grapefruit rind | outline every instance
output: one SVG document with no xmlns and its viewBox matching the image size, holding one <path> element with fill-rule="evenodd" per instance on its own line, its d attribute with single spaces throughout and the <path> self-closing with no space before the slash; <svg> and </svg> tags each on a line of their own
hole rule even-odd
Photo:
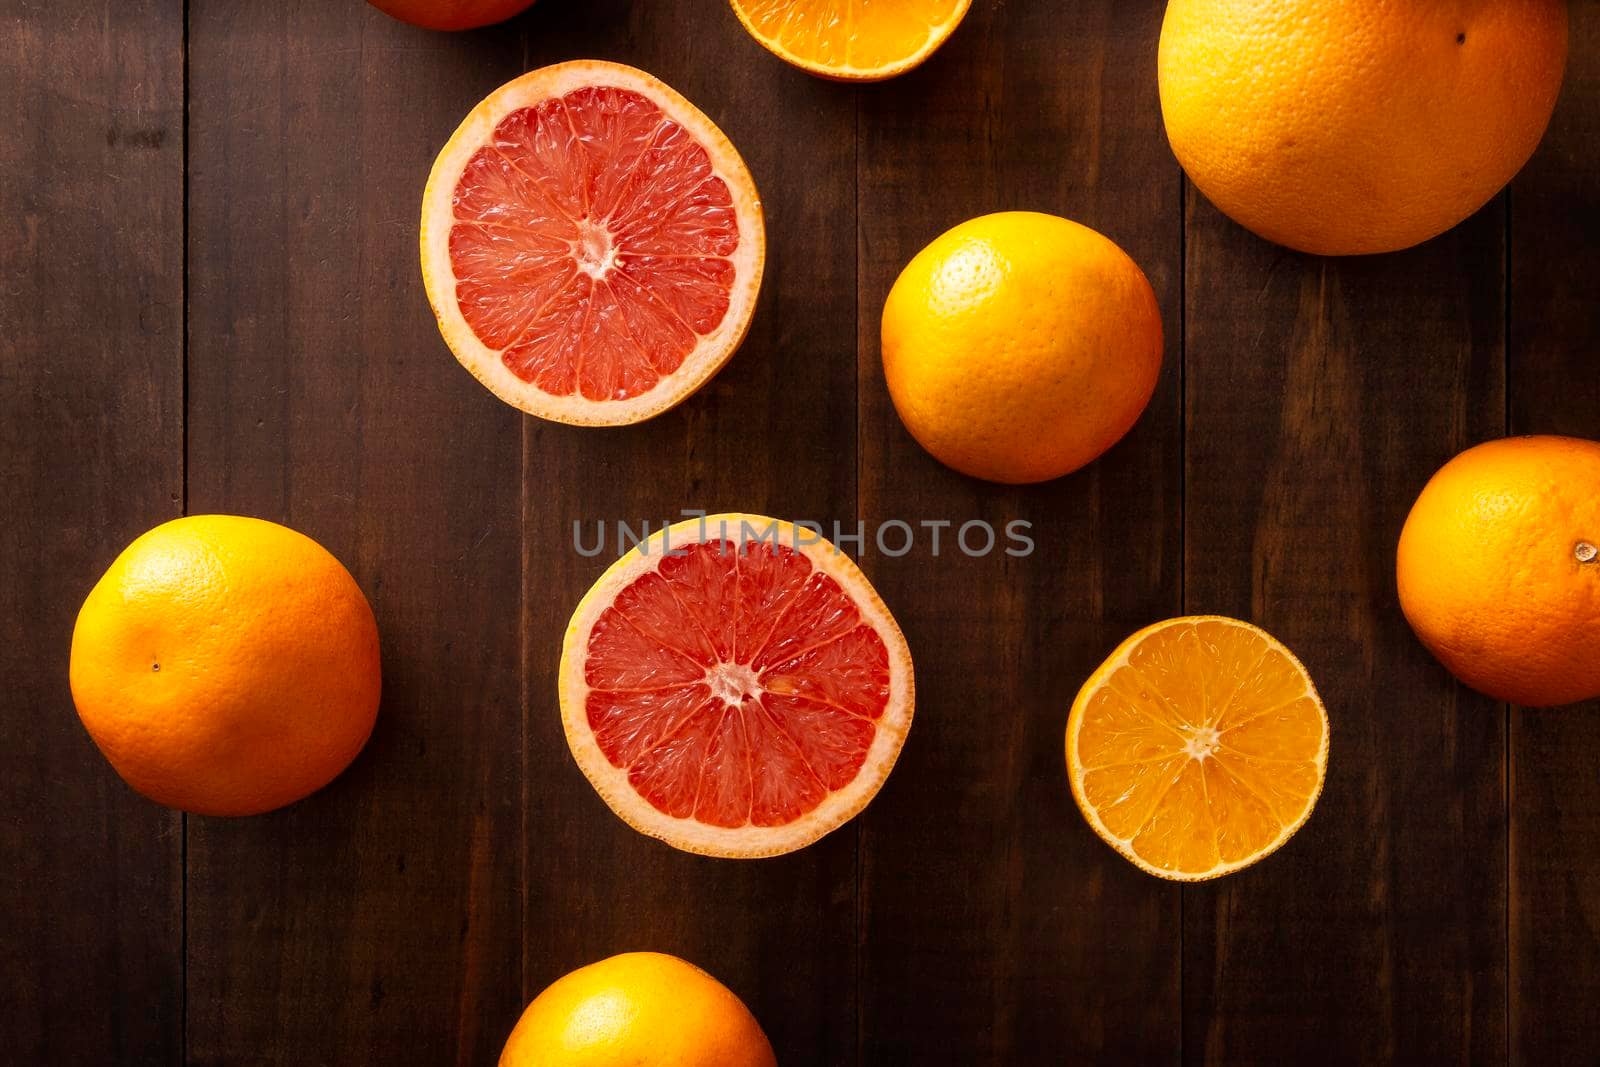
<svg viewBox="0 0 1600 1067">
<path fill-rule="evenodd" d="M 947 20 L 930 28 L 927 40 L 911 54 L 894 62 L 871 67 L 862 67 L 849 64 L 829 64 L 796 55 L 780 42 L 761 32 L 738 0 L 730 0 L 730 5 L 748 34 L 764 48 L 790 65 L 822 78 L 844 82 L 868 82 L 885 80 L 910 71 L 923 63 L 944 44 L 964 20 L 970 8 L 971 0 L 962 0 Z"/>
<path fill-rule="evenodd" d="M 657 416 L 691 396 L 725 364 L 743 341 L 754 311 L 764 268 L 765 234 L 761 202 L 749 170 L 730 141 L 713 122 L 683 96 L 648 73 L 625 65 L 599 60 L 574 60 L 528 72 L 491 93 L 468 114 L 437 156 L 424 191 L 420 235 L 421 266 L 425 289 L 443 338 L 459 362 L 499 399 L 529 414 L 555 422 L 588 426 L 633 424 Z M 480 341 L 459 310 L 450 255 L 450 233 L 455 220 L 453 196 L 469 160 L 491 139 L 496 128 L 509 113 L 592 86 L 612 86 L 637 92 L 659 107 L 667 118 L 686 129 L 709 153 L 713 173 L 729 186 L 739 227 L 739 246 L 728 258 L 736 269 L 727 311 L 713 333 L 702 337 L 677 370 L 661 378 L 652 389 L 626 399 L 594 401 L 577 394 L 557 397 L 513 375 L 496 351 Z"/>
<path fill-rule="evenodd" d="M 856 564 L 829 542 L 791 524 L 763 516 L 730 513 L 683 521 L 661 530 L 612 564 L 582 599 L 572 617 L 564 638 L 558 685 L 563 726 L 568 745 L 585 776 L 613 812 L 634 829 L 684 851 L 721 858 L 761 858 L 787 853 L 811 844 L 856 816 L 876 794 L 896 763 L 914 713 L 914 673 L 909 649 L 897 622 Z M 756 531 L 775 530 L 779 543 L 799 550 L 815 568 L 833 578 L 851 597 L 864 622 L 872 625 L 888 652 L 890 693 L 883 713 L 875 722 L 876 732 L 857 776 L 797 820 L 775 828 L 751 825 L 729 828 L 671 816 L 653 807 L 629 782 L 627 769 L 614 766 L 603 753 L 588 723 L 586 705 L 590 688 L 585 679 L 586 655 L 593 626 L 622 590 L 659 566 L 663 551 L 718 538 L 724 527 L 735 542 L 743 522 Z"/>
<path fill-rule="evenodd" d="M 1084 684 L 1071 707 L 1066 734 L 1066 761 L 1071 791 L 1078 808 L 1097 836 L 1131 863 L 1147 873 L 1169 881 L 1192 882 L 1209 881 L 1253 865 L 1281 848 L 1308 821 L 1325 785 L 1330 731 L 1326 710 L 1305 666 L 1288 648 L 1266 631 L 1243 621 L 1226 616 L 1204 615 L 1172 618 L 1145 627 L 1122 642 Z M 1078 741 L 1084 713 L 1093 694 L 1119 669 L 1128 665 L 1133 651 L 1150 636 L 1168 628 L 1202 623 L 1218 623 L 1247 629 L 1294 665 L 1306 681 L 1306 692 L 1319 711 L 1322 722 L 1321 746 L 1315 760 L 1318 771 L 1317 785 L 1297 819 L 1284 827 L 1276 839 L 1250 856 L 1237 861 L 1220 863 L 1207 871 L 1184 872 L 1156 866 L 1137 854 L 1130 841 L 1111 832 L 1084 795 Z"/>
</svg>

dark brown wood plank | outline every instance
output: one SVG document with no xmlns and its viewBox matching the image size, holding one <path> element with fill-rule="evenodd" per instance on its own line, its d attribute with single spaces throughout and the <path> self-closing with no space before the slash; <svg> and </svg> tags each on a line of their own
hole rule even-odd
<svg viewBox="0 0 1600 1067">
<path fill-rule="evenodd" d="M 1451 233 L 1409 253 L 1349 260 L 1311 258 L 1269 245 L 1231 223 L 1190 189 L 1187 250 L 1185 607 L 1190 613 L 1222 613 L 1254 621 L 1279 637 L 1304 660 L 1325 699 L 1332 727 L 1328 779 L 1311 821 L 1280 852 L 1242 873 L 1184 891 L 1184 1060 L 1234 1064 L 1302 1062 L 1377 1063 L 1501 1062 L 1506 1054 L 1504 709 L 1456 684 L 1413 637 L 1398 607 L 1393 578 L 1395 544 L 1411 502 L 1438 466 L 1467 445 L 1501 434 L 1503 424 L 1503 205 L 1497 202 Z"/>
<path fill-rule="evenodd" d="M 1510 1020 L 1512 1061 L 1531 1065 L 1582 1062 L 1595 1057 L 1594 1005 L 1600 993 L 1600 779 L 1595 772 L 1596 753 L 1600 753 L 1600 702 L 1563 709 L 1512 709 L 1510 728 L 1511 849 L 1510 854 Z M 1600 6 L 1575 3 L 1567 81 L 1553 123 L 1538 153 L 1512 187 L 1510 202 L 1509 396 L 1512 432 L 1562 434 L 1600 440 L 1600 310 L 1594 278 L 1600 250 Z"/>
<path fill-rule="evenodd" d="M 933 560 L 927 538 L 903 559 L 868 552 L 864 565 L 904 627 L 917 663 L 918 710 L 900 765 L 863 821 L 861 1063 L 1161 1062 L 1175 1059 L 1178 1048 L 1178 890 L 1138 871 L 1095 838 L 1070 799 L 1062 741 L 1071 698 L 1089 673 L 1129 632 L 1178 611 L 1180 511 L 1179 347 L 1181 204 L 1177 167 L 1164 147 L 1156 94 L 1155 49 L 1162 4 L 1108 0 L 1071 4 L 1015 0 L 977 5 L 944 49 L 919 71 L 861 92 L 859 340 L 862 515 L 870 528 L 885 520 L 1031 521 L 1038 549 L 1030 558 L 968 557 L 946 543 Z M 922 452 L 897 420 L 884 385 L 878 349 L 882 303 L 899 270 L 928 241 L 965 218 L 1007 208 L 1056 212 L 1096 228 L 1118 241 L 1149 274 L 1165 314 L 1168 359 L 1156 397 L 1131 435 L 1092 467 L 1054 483 L 1022 489 L 988 485 L 951 472 Z"/>
<path fill-rule="evenodd" d="M 169 1063 L 181 1050 L 181 818 L 135 795 L 100 756 L 74 714 L 67 681 L 68 650 L 77 609 L 106 566 L 139 533 L 182 512 L 183 5 L 175 0 L 131 0 L 92 14 L 71 6 L 0 0 L 0 257 L 0 508 L 0 679 L 0 975 L 0 1023 L 8 1061 L 20 1063 Z"/>
<path fill-rule="evenodd" d="M 573 521 L 592 539 L 595 521 L 661 524 L 686 508 L 751 512 L 827 523 L 854 513 L 853 91 L 794 71 L 750 40 L 724 3 L 693 7 L 595 0 L 587 3 L 539 3 L 528 15 L 529 68 L 574 57 L 608 58 L 644 68 L 685 94 L 723 129 L 750 165 L 766 211 L 768 251 L 763 296 L 744 346 L 716 378 L 681 407 L 641 426 L 614 430 L 578 429 L 525 421 L 527 707 L 525 993 L 529 998 L 570 968 L 625 950 L 650 949 L 677 954 L 709 970 L 748 1002 L 785 1064 L 843 1064 L 852 1060 L 854 1039 L 855 828 L 846 827 L 796 855 L 759 861 L 714 860 L 680 853 L 635 832 L 611 814 L 571 760 L 560 724 L 556 687 L 561 642 L 570 613 L 616 552 L 586 559 L 573 550 Z"/>
<path fill-rule="evenodd" d="M 361 2 L 218 2 L 191 5 L 190 510 L 246 513 L 285 522 L 317 539 L 348 565 L 372 601 L 382 637 L 385 695 L 373 739 L 355 765 L 323 792 L 278 813 L 244 820 L 190 819 L 188 845 L 189 1055 L 194 1064 L 493 1062 L 505 1035 L 500 1025 L 518 1009 L 521 731 L 518 623 L 520 429 L 515 414 L 486 400 L 439 342 L 416 265 L 420 193 L 435 153 L 475 101 L 518 69 L 522 36 L 516 25 L 459 37 L 399 25 Z"/>
</svg>

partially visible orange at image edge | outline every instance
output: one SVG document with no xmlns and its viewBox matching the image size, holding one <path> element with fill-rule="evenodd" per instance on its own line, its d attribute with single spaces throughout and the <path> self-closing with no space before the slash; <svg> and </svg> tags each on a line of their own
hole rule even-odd
<svg viewBox="0 0 1600 1067">
<path fill-rule="evenodd" d="M 556 980 L 529 1004 L 504 1046 L 499 1067 L 619 1067 L 623 1065 L 670 1065 L 674 1067 L 777 1067 L 771 1045 L 754 1016 L 736 995 L 710 974 L 677 957 L 655 952 L 627 952 L 580 968 Z"/>
<path fill-rule="evenodd" d="M 1490 441 L 1463 452 L 1444 465 L 1424 487 L 1407 518 L 1396 551 L 1396 576 L 1400 606 L 1419 639 L 1452 674 L 1474 689 L 1496 699 L 1527 706 L 1563 705 L 1600 697 L 1600 442 L 1562 436 L 1527 436 Z"/>
</svg>

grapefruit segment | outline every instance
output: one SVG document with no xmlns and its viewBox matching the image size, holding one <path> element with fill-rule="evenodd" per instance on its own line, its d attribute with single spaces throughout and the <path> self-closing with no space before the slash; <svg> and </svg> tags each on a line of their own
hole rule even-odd
<svg viewBox="0 0 1600 1067">
<path fill-rule="evenodd" d="M 424 282 L 444 339 L 460 362 L 503 400 L 540 417 L 577 424 L 634 423 L 666 410 L 696 390 L 733 354 L 748 327 L 765 259 L 761 206 L 748 170 L 721 132 L 688 101 L 646 73 L 618 64 L 580 60 L 534 71 L 495 91 L 471 113 L 440 153 L 424 194 L 421 244 Z"/>
<path fill-rule="evenodd" d="M 563 724 L 574 757 L 602 797 L 627 823 L 680 849 L 716 856 L 754 857 L 802 848 L 855 815 L 876 794 L 898 755 L 914 709 L 910 653 L 895 621 L 854 563 L 808 531 L 760 516 L 727 515 L 681 523 L 659 532 L 613 565 L 580 603 L 565 637 L 560 684 Z"/>
<path fill-rule="evenodd" d="M 1171 619 L 1144 629 L 1126 640 L 1086 682 L 1071 710 L 1066 734 L 1066 758 L 1073 795 L 1090 826 L 1113 848 L 1147 872 L 1175 880 L 1200 880 L 1222 875 L 1255 862 L 1280 847 L 1309 818 L 1325 777 L 1329 727 L 1325 710 L 1303 665 L 1279 642 L 1253 625 L 1220 616 Z"/>
</svg>

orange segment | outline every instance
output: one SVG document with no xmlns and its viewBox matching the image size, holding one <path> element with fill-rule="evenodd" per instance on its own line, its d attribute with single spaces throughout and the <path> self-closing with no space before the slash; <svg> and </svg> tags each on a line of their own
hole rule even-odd
<svg viewBox="0 0 1600 1067">
<path fill-rule="evenodd" d="M 744 27 L 766 48 L 793 65 L 822 76 L 845 80 L 877 80 L 900 74 L 920 64 L 940 46 L 964 18 L 971 0 L 730 0 Z"/>
<path fill-rule="evenodd" d="M 1149 873 L 1177 880 L 1209 879 L 1249 865 L 1281 846 L 1307 820 L 1325 779 L 1329 729 L 1325 710 L 1304 667 L 1282 643 L 1248 623 L 1219 616 L 1176 618 L 1146 628 L 1126 640 L 1086 682 L 1073 705 L 1066 734 L 1066 757 L 1073 796 L 1093 829 L 1126 858 Z"/>
</svg>

